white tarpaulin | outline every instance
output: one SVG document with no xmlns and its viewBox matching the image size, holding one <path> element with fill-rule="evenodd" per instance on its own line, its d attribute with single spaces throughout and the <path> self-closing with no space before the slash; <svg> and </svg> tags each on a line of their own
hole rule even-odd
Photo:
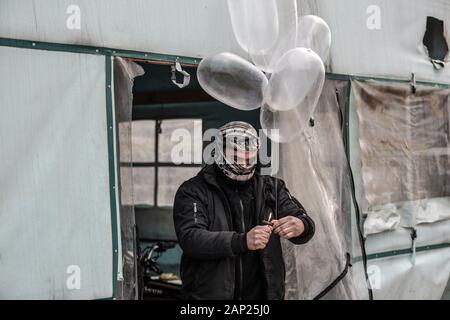
<svg viewBox="0 0 450 320">
<path fill-rule="evenodd" d="M 450 248 L 436 249 L 438 250 L 425 251 L 417 253 L 415 264 L 412 264 L 409 255 L 403 255 L 368 261 L 368 268 L 372 280 L 374 299 L 381 300 L 436 300 L 441 299 L 449 277 L 450 271 Z"/>
<path fill-rule="evenodd" d="M 370 259 L 367 264 L 375 299 L 441 299 L 450 276 L 450 248 L 444 245 L 450 243 L 450 219 L 430 224 L 422 224 L 417 226 L 417 237 L 413 243 L 411 236 L 411 228 L 399 228 L 395 230 L 369 235 L 366 241 L 366 249 L 369 256 L 378 254 L 379 258 Z M 386 252 L 393 254 L 383 257 Z M 410 248 L 409 253 L 403 251 Z"/>
<path fill-rule="evenodd" d="M 229 51 L 248 57 L 239 47 L 232 31 L 227 2 L 220 0 L 131 0 L 127 1 L 111 0 L 48 0 L 44 1 L 26 0 L 1 0 L 0 5 L 0 37 L 61 43 L 78 44 L 197 57 L 204 57 L 218 52 Z M 436 71 L 428 56 L 423 41 L 429 16 L 443 21 L 443 34 L 434 37 L 447 37 L 450 32 L 450 1 L 440 0 L 298 0 L 298 15 L 314 14 L 323 18 L 330 26 L 332 37 L 331 55 L 328 70 L 335 73 L 373 76 L 409 78 L 413 71 L 418 79 L 450 83 L 450 67 Z"/>
<path fill-rule="evenodd" d="M 413 72 L 418 79 L 424 79 L 434 82 L 441 82 L 450 83 L 450 69 L 448 65 L 443 70 L 436 70 L 428 57 L 423 44 L 423 39 L 426 31 L 427 17 L 434 17 L 444 22 L 444 33 L 441 37 L 447 36 L 447 43 L 450 44 L 448 37 L 450 30 L 450 2 L 446 0 L 340 0 L 336 1 L 322 0 L 316 0 L 313 10 L 329 24 L 332 33 L 331 64 L 330 71 L 343 74 L 353 74 L 400 78 L 409 78 Z M 311 1 L 298 1 L 306 3 Z"/>
<path fill-rule="evenodd" d="M 105 87 L 105 57 L 101 56 L 0 47 L 0 280 L 0 299 L 91 299 L 112 297 L 113 265 L 111 227 L 111 220 Z"/>
</svg>

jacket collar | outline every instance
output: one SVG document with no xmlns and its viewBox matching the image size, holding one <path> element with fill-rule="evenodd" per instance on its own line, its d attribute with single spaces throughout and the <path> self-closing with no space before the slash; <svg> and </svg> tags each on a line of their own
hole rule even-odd
<svg viewBox="0 0 450 320">
<path fill-rule="evenodd" d="M 265 206 L 264 191 L 264 187 L 266 179 L 257 172 L 256 171 L 254 177 L 253 181 L 256 198 L 256 209 L 255 213 L 258 219 L 255 221 L 259 221 L 259 218 Z M 217 173 L 214 165 L 207 165 L 200 171 L 199 175 L 205 180 L 205 182 L 209 185 L 214 187 L 219 193 L 225 206 L 229 208 L 228 202 L 224 194 L 217 181 Z"/>
</svg>

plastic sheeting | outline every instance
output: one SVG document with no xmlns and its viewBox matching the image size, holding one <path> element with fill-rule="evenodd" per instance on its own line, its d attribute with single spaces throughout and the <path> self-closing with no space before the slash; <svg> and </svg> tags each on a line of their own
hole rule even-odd
<svg viewBox="0 0 450 320">
<path fill-rule="evenodd" d="M 360 173 L 359 185 L 360 203 L 364 213 L 367 217 L 365 224 L 366 234 L 374 233 L 397 228 L 398 226 L 413 227 L 422 223 L 429 223 L 450 218 L 450 143 L 449 139 L 450 101 L 450 89 L 443 89 L 419 86 L 415 94 L 408 84 L 377 83 L 373 81 L 363 82 L 354 81 L 352 85 L 352 105 L 357 115 L 352 122 L 355 143 L 352 147 L 351 155 L 357 159 L 354 165 Z"/>
<path fill-rule="evenodd" d="M 411 263 L 411 255 L 401 255 L 375 260 L 370 260 L 368 269 L 371 275 L 371 282 L 374 287 L 373 291 L 374 299 L 385 300 L 432 300 L 441 299 L 450 275 L 450 247 L 440 249 L 420 252 L 416 254 L 415 264 Z"/>
<path fill-rule="evenodd" d="M 248 54 L 241 49 L 234 38 L 228 9 L 227 1 L 193 0 L 189 1 L 179 0 L 133 0 L 129 1 L 109 0 L 52 0 L 40 1 L 38 6 L 34 0 L 1 0 L 0 5 L 0 37 L 73 44 L 80 44 L 197 57 L 203 57 L 226 51 L 232 52 L 248 59 Z M 423 44 L 428 15 L 444 21 L 445 37 L 450 33 L 450 3 L 445 0 L 397 0 L 393 1 L 379 0 L 297 0 L 298 15 L 315 14 L 324 19 L 330 27 L 332 35 L 332 43 L 328 71 L 343 74 L 353 74 L 384 77 L 409 78 L 412 71 L 420 79 L 450 83 L 450 69 L 447 65 L 443 70 L 436 70 Z M 80 29 L 67 29 L 67 22 L 73 15 L 73 11 L 66 12 L 70 5 L 77 5 L 80 10 Z"/>
<path fill-rule="evenodd" d="M 340 107 L 345 105 L 347 94 L 347 82 L 326 81 L 315 113 L 316 125 L 307 129 L 300 139 L 288 144 L 281 144 L 279 153 L 280 177 L 284 179 L 290 191 L 303 205 L 316 224 L 316 232 L 314 237 L 307 245 L 296 246 L 286 241 L 282 243 L 286 265 L 286 299 L 311 299 L 315 297 L 331 284 L 346 268 L 346 254 L 350 255 L 352 265 L 343 279 L 327 294 L 322 298 L 327 299 L 368 299 L 368 291 L 362 259 L 361 246 L 357 230 L 356 216 L 352 216 L 351 181 L 342 137 L 342 115 Z"/>
<path fill-rule="evenodd" d="M 120 216 L 121 246 L 121 270 L 122 277 L 119 282 L 119 287 L 118 294 L 120 299 L 134 299 L 138 297 L 137 280 L 136 249 L 136 228 L 134 206 L 129 204 L 133 204 L 133 182 L 132 171 L 129 166 L 132 162 L 131 124 L 132 118 L 133 82 L 134 78 L 144 74 L 143 68 L 134 62 L 120 58 L 114 58 L 114 99 L 116 114 L 116 120 L 118 124 L 119 145 L 118 156 L 121 162 L 119 171 L 120 181 Z"/>
<path fill-rule="evenodd" d="M 366 236 L 366 250 L 371 259 L 367 264 L 375 299 L 441 299 L 450 275 L 450 250 L 446 244 L 450 243 L 449 188 L 449 100 L 450 90 L 427 86 L 417 86 L 414 94 L 410 85 L 389 82 L 353 81 L 349 121 L 350 133 L 350 156 L 355 179 L 357 199 L 365 216 L 364 229 Z M 412 237 L 414 228 L 417 238 Z"/>
<path fill-rule="evenodd" d="M 2 112 L 0 119 L 0 299 L 94 299 L 112 297 L 113 265 L 107 127 L 105 91 L 105 57 L 101 56 L 0 47 L 0 104 Z"/>
</svg>

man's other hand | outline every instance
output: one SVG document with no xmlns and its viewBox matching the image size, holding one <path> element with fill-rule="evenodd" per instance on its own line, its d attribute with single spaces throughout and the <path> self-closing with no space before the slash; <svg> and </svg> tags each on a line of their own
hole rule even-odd
<svg viewBox="0 0 450 320">
<path fill-rule="evenodd" d="M 297 237 L 301 235 L 304 231 L 305 227 L 302 220 L 298 218 L 291 216 L 287 216 L 277 220 L 272 220 L 272 224 L 274 233 L 285 239 L 289 239 Z"/>
<path fill-rule="evenodd" d="M 247 245 L 248 249 L 253 251 L 256 250 L 260 250 L 265 248 L 269 240 L 270 236 L 272 232 L 272 227 L 270 226 L 257 226 L 252 229 L 246 234 Z"/>
</svg>

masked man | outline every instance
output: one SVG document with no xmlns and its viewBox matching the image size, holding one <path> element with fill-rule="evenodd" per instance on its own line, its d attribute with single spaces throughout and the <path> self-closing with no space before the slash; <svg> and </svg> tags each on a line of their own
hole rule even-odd
<svg viewBox="0 0 450 320">
<path fill-rule="evenodd" d="M 243 122 L 231 122 L 220 128 L 214 149 L 214 164 L 205 166 L 197 175 L 181 185 L 176 193 L 173 213 L 176 233 L 183 252 L 181 263 L 182 295 L 184 299 L 226 299 L 251 300 L 266 299 L 275 300 L 284 298 L 285 282 L 285 268 L 282 253 L 280 238 L 288 239 L 295 244 L 303 244 L 309 241 L 314 233 L 314 224 L 300 203 L 290 194 L 283 181 L 267 175 L 261 175 L 257 169 L 257 156 L 260 144 L 257 132 L 250 124 Z"/>
</svg>

